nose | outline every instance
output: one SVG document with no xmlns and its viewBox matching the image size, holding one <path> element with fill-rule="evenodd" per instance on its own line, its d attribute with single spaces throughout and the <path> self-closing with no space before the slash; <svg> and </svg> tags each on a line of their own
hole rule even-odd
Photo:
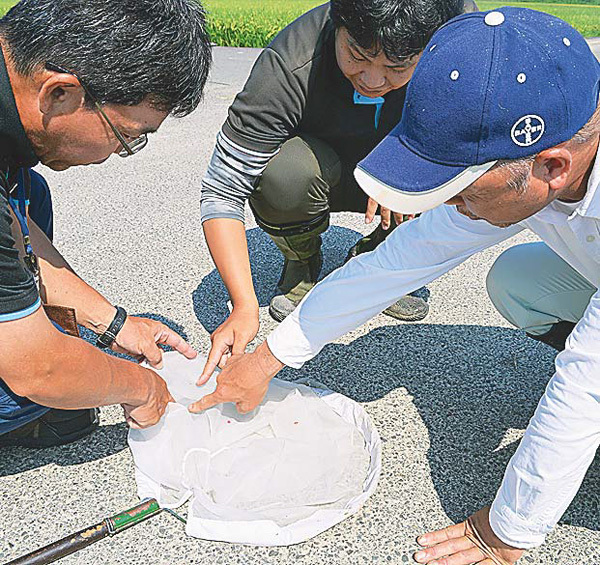
<svg viewBox="0 0 600 565">
<path fill-rule="evenodd" d="M 384 85 L 385 87 L 386 79 L 384 75 L 371 69 L 369 70 L 363 71 L 361 79 L 362 83 L 364 87 L 370 90 L 376 90 L 382 88 Z"/>
</svg>

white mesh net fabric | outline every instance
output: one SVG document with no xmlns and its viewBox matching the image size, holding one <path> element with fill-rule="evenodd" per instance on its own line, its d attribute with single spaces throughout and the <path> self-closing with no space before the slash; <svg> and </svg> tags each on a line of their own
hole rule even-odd
<svg viewBox="0 0 600 565">
<path fill-rule="evenodd" d="M 160 423 L 147 431 L 130 430 L 129 442 L 137 469 L 138 491 L 141 497 L 156 497 L 162 506 L 176 507 L 191 497 L 187 533 L 198 537 L 265 545 L 279 545 L 298 542 L 313 536 L 357 511 L 376 486 L 380 465 L 380 447 L 377 433 L 359 405 L 340 395 L 274 379 L 262 404 L 252 414 L 240 415 L 232 404 L 220 405 L 198 415 L 189 414 L 186 407 L 192 402 L 213 391 L 216 385 L 216 374 L 203 388 L 194 385 L 203 368 L 204 358 L 189 361 L 174 352 L 164 355 L 164 369 L 160 371 L 177 403 L 171 404 Z"/>
</svg>

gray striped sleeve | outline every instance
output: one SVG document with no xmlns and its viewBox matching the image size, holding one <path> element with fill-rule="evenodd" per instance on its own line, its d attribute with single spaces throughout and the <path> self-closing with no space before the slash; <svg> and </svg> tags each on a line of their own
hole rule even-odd
<svg viewBox="0 0 600 565">
<path fill-rule="evenodd" d="M 201 221 L 217 218 L 233 218 L 244 222 L 244 206 L 254 189 L 259 178 L 270 160 L 278 152 L 266 153 L 261 153 L 244 148 L 232 141 L 221 132 L 217 136 L 216 145 L 207 171 L 202 181 L 201 200 Z"/>
</svg>

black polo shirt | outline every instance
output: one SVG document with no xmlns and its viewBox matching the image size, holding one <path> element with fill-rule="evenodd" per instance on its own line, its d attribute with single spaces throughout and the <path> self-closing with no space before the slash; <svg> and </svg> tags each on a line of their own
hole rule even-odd
<svg viewBox="0 0 600 565">
<path fill-rule="evenodd" d="M 350 81 L 344 77 L 337 63 L 335 52 L 335 32 L 328 3 L 303 15 L 284 29 L 260 55 L 243 90 L 238 95 L 229 110 L 228 118 L 222 132 L 235 143 L 249 150 L 270 154 L 290 138 L 300 134 L 308 134 L 327 142 L 336 152 L 343 163 L 355 164 L 367 155 L 401 119 L 406 87 L 389 92 L 385 97 L 378 127 L 375 127 L 375 107 L 371 105 L 358 105 L 354 103 L 354 89 Z"/>
<path fill-rule="evenodd" d="M 14 320 L 29 314 L 39 303 L 39 294 L 33 276 L 20 259 L 12 234 L 11 227 L 13 223 L 8 200 L 8 192 L 14 184 L 18 170 L 23 167 L 31 167 L 37 164 L 38 160 L 27 137 L 20 120 L 1 49 L 0 50 L 0 322 Z"/>
</svg>

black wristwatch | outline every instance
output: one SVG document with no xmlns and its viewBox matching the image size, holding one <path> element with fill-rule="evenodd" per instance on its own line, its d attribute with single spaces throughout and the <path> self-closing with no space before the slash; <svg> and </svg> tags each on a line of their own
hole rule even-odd
<svg viewBox="0 0 600 565">
<path fill-rule="evenodd" d="M 122 328 L 127 318 L 127 312 L 121 307 L 116 305 L 117 312 L 113 320 L 105 332 L 99 336 L 96 343 L 97 347 L 104 349 L 109 348 L 114 342 L 119 332 Z"/>
</svg>

